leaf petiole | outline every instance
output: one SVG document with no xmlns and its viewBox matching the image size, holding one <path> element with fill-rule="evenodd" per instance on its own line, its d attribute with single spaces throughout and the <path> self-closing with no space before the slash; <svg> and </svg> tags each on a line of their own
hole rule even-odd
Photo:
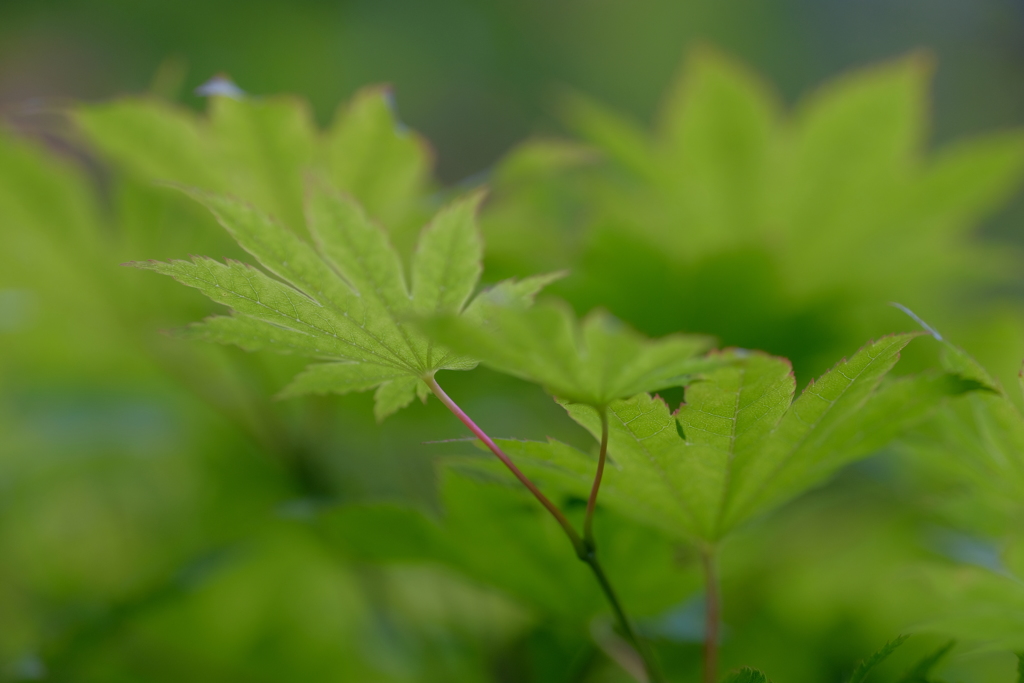
<svg viewBox="0 0 1024 683">
<path fill-rule="evenodd" d="M 493 453 L 551 514 L 565 531 L 578 555 L 582 559 L 587 553 L 586 547 L 579 535 L 565 516 L 513 462 L 494 442 L 446 393 L 432 376 L 427 376 L 424 381 L 436 397 L 478 438 L 487 446 L 489 450 Z"/>
<path fill-rule="evenodd" d="M 613 610 L 624 635 L 643 660 L 649 681 L 653 683 L 661 683 L 663 679 L 648 650 L 643 645 L 622 606 L 596 555 L 592 540 L 585 542 L 559 508 L 539 490 L 537 486 L 517 467 L 511 459 L 444 391 L 433 376 L 422 378 L 434 395 L 492 452 L 533 495 L 557 521 L 571 541 L 578 558 L 590 567 Z M 591 519 L 607 448 L 607 413 L 602 412 L 605 426 L 602 451 L 597 475 L 588 505 L 586 530 L 589 537 Z"/>
<path fill-rule="evenodd" d="M 587 505 L 584 526 L 584 541 L 592 551 L 597 550 L 593 535 L 593 518 L 606 460 L 609 436 L 609 427 L 607 411 L 607 407 L 603 407 L 599 409 L 602 431 L 598 463 Z"/>
</svg>

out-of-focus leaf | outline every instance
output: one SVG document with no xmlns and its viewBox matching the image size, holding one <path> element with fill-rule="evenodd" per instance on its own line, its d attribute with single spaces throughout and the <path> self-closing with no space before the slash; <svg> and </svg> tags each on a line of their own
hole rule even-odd
<svg viewBox="0 0 1024 683">
<path fill-rule="evenodd" d="M 1024 505 L 1024 415 L 999 383 L 973 358 L 962 349 L 943 340 L 943 364 L 947 371 L 980 388 L 952 402 L 910 438 L 904 441 L 904 445 L 931 474 L 950 481 L 958 495 L 946 497 L 946 503 L 959 505 L 965 510 L 984 511 L 987 527 L 979 530 L 989 533 L 999 533 L 1008 526 L 1013 529 Z"/>
<path fill-rule="evenodd" d="M 225 160 L 216 159 L 210 128 L 191 112 L 154 100 L 128 98 L 111 102 L 80 107 L 73 112 L 74 120 L 87 138 L 103 155 L 134 173 L 151 180 L 172 181 L 222 192 L 227 189 L 222 173 Z"/>
<path fill-rule="evenodd" d="M 416 228 L 423 217 L 422 199 L 430 187 L 433 160 L 431 151 L 426 141 L 398 121 L 393 110 L 391 91 L 384 87 L 374 87 L 359 91 L 347 106 L 340 108 L 333 124 L 326 137 L 326 153 L 330 177 L 338 187 L 358 198 L 369 214 L 395 230 L 404 232 Z"/>
<path fill-rule="evenodd" d="M 505 485 L 503 480 L 486 481 L 448 469 L 442 473 L 443 516 L 433 521 L 420 512 L 391 505 L 347 506 L 325 514 L 319 522 L 328 536 L 337 541 L 339 550 L 358 560 L 392 563 L 424 562 L 445 564 L 473 580 L 496 588 L 527 605 L 537 613 L 580 624 L 607 610 L 603 595 L 574 554 L 560 527 L 537 506 L 528 504 L 519 488 Z M 671 566 L 672 545 L 659 535 L 611 517 L 602 522 L 597 534 L 607 557 L 605 567 L 631 609 L 647 614 L 665 601 L 665 595 L 684 596 L 694 577 Z"/>
<path fill-rule="evenodd" d="M 558 182 L 538 181 L 549 193 L 588 207 L 569 216 L 582 248 L 571 268 L 576 276 L 559 289 L 578 310 L 601 304 L 650 335 L 681 328 L 712 332 L 726 344 L 785 353 L 803 370 L 819 373 L 839 348 L 888 324 L 868 309 L 861 318 L 834 315 L 836 302 L 845 310 L 895 298 L 949 312 L 956 291 L 1012 280 L 1017 256 L 971 236 L 978 224 L 1010 198 L 1024 176 L 1024 135 L 1017 131 L 981 136 L 926 154 L 929 60 L 918 54 L 846 75 L 807 95 L 789 114 L 780 114 L 777 99 L 758 80 L 722 56 L 705 49 L 692 52 L 650 132 L 578 97 L 566 109 L 569 123 L 604 156 L 606 163 Z M 653 288 L 663 293 L 661 307 L 637 300 Z M 741 317 L 721 313 L 738 305 L 754 312 Z M 707 284 L 708 273 L 719 273 L 726 287 Z M 500 198 L 508 191 L 499 182 L 495 191 Z M 756 270 L 747 262 L 757 254 Z M 533 262 L 525 252 L 519 263 Z"/>
<path fill-rule="evenodd" d="M 206 119 L 155 100 L 127 98 L 108 103 L 76 107 L 72 116 L 89 143 L 115 164 L 148 181 L 170 182 L 238 196 L 295 230 L 303 228 L 303 176 L 312 171 L 324 174 L 337 186 L 360 201 L 372 217 L 383 222 L 401 238 L 402 254 L 411 249 L 417 230 L 428 218 L 426 197 L 431 188 L 432 157 L 428 146 L 418 135 L 403 128 L 393 114 L 386 88 L 367 88 L 341 109 L 328 132 L 318 132 L 306 102 L 290 97 L 252 98 L 211 97 Z"/>
<path fill-rule="evenodd" d="M 745 238 L 765 223 L 770 176 L 775 142 L 773 138 L 778 116 L 774 102 L 767 89 L 736 65 L 706 49 L 692 52 L 683 72 L 670 92 L 660 113 L 658 150 L 663 160 L 663 174 L 658 180 L 677 191 L 683 239 L 697 249 Z"/>
<path fill-rule="evenodd" d="M 899 683 L 929 683 L 931 672 L 955 645 L 955 641 L 949 641 L 921 659 L 914 665 L 899 679 Z"/>
<path fill-rule="evenodd" d="M 73 115 L 89 142 L 114 162 L 151 181 L 173 182 L 216 192 L 228 192 L 244 198 L 264 212 L 297 229 L 303 227 L 302 194 L 302 174 L 314 165 L 316 133 L 309 110 L 303 101 L 290 98 L 275 98 L 255 100 L 214 97 L 211 101 L 209 119 L 202 119 L 156 101 L 129 99 L 78 108 Z"/>
<path fill-rule="evenodd" d="M 225 190 L 246 199 L 285 225 L 300 231 L 304 223 L 303 204 L 303 175 L 313 164 L 316 152 L 316 132 L 311 113 L 305 101 L 294 98 L 274 98 L 255 100 L 242 100 L 226 97 L 211 98 L 210 133 L 216 141 L 217 159 L 228 163 L 222 183 Z"/>
<path fill-rule="evenodd" d="M 985 650 L 1019 651 L 1024 647 L 1024 586 L 1021 575 L 1008 572 L 998 573 L 988 568 L 949 564 L 926 568 L 915 578 L 925 586 L 932 601 L 931 616 L 920 623 L 919 628 L 960 640 L 980 644 Z"/>
</svg>

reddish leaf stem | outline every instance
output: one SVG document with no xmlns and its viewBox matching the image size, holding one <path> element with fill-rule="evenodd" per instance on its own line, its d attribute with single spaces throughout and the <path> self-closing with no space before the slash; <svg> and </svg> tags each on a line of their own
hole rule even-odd
<svg viewBox="0 0 1024 683">
<path fill-rule="evenodd" d="M 566 533 L 581 560 L 587 553 L 587 549 L 579 535 L 558 507 L 543 494 L 536 485 L 532 482 L 494 442 L 442 389 L 432 376 L 424 380 L 438 399 L 478 438 L 488 447 L 491 451 L 533 495 L 548 511 L 556 520 Z"/>
<path fill-rule="evenodd" d="M 599 411 L 601 422 L 602 431 L 598 463 L 587 505 L 584 526 L 584 541 L 592 551 L 596 549 L 592 528 L 593 518 L 606 460 L 609 436 L 609 427 L 606 407 L 602 407 Z"/>
<path fill-rule="evenodd" d="M 650 683 L 661 683 L 663 679 L 650 654 L 638 636 L 597 558 L 592 539 L 585 543 L 565 516 L 513 462 L 481 428 L 447 395 L 432 376 L 423 379 L 437 398 L 478 438 L 488 447 L 491 451 L 534 496 L 558 522 L 571 541 L 578 558 L 590 567 L 613 610 L 620 627 L 630 643 L 643 660 Z M 607 416 L 602 412 L 604 428 L 603 446 L 596 479 L 588 503 L 587 528 L 589 536 L 590 522 L 603 468 L 607 446 Z"/>
</svg>

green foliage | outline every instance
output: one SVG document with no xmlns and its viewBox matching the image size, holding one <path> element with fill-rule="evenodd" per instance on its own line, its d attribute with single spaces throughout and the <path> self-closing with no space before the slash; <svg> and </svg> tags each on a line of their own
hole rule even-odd
<svg viewBox="0 0 1024 683">
<path fill-rule="evenodd" d="M 1010 652 L 1022 649 L 1024 550 L 1019 524 L 1024 490 L 1024 423 L 1017 396 L 995 379 L 1019 353 L 1010 334 L 992 335 L 988 308 L 946 293 L 1009 280 L 1015 256 L 966 237 L 1015 188 L 1024 167 L 1024 142 L 1014 131 L 924 153 L 925 63 L 917 57 L 846 77 L 785 112 L 759 80 L 718 54 L 695 53 L 650 132 L 578 97 L 567 104 L 567 118 L 586 141 L 530 141 L 494 170 L 493 191 L 447 201 L 431 176 L 431 154 L 422 139 L 397 123 L 385 88 L 364 89 L 320 132 L 302 102 L 288 98 L 212 99 L 204 117 L 145 98 L 78 107 L 71 113 L 82 143 L 104 163 L 101 197 L 90 174 L 44 149 L 0 133 L 0 335 L 0 555 L 0 678 L 31 675 L 38 660 L 54 679 L 112 680 L 599 681 L 623 679 L 616 663 L 637 658 L 611 624 L 607 598 L 565 541 L 562 528 L 491 458 L 461 456 L 463 427 L 436 402 L 397 413 L 383 430 L 371 422 L 370 388 L 379 420 L 424 396 L 433 373 L 484 365 L 500 372 L 451 375 L 461 404 L 488 432 L 549 440 L 496 440 L 577 528 L 594 481 L 595 456 L 579 448 L 610 418 L 610 450 L 593 531 L 607 578 L 672 680 L 693 679 L 698 653 L 702 554 L 717 552 L 723 595 L 723 657 L 730 666 L 753 662 L 786 681 L 840 680 L 859 644 L 922 629 L 966 640 L 979 656 L 952 663 L 983 681 L 1005 678 Z M 890 377 L 910 334 L 888 336 L 893 298 L 932 311 L 972 352 L 985 339 L 984 363 L 946 343 L 941 370 Z M 232 310 L 159 339 L 155 330 L 209 313 L 208 303 L 172 283 L 113 268 L 117 261 L 194 252 L 237 257 L 240 246 L 261 268 L 209 259 L 135 263 L 178 279 Z M 484 257 L 478 219 L 488 239 L 488 276 L 570 270 L 556 286 L 568 303 L 531 304 L 538 291 L 566 273 L 504 280 L 480 291 Z M 898 638 L 857 666 L 850 683 L 863 682 L 903 641 Z M 931 681 L 946 646 L 910 667 L 904 681 Z M 867 337 L 877 339 L 798 392 L 808 375 Z M 676 334 L 678 328 L 717 335 L 727 343 L 784 355 L 735 349 L 706 355 L 712 336 Z M 909 371 L 929 365 L 927 344 L 914 344 Z M 763 673 L 745 668 L 726 680 L 767 682 Z M 540 384 L 560 405 L 501 372 Z M 843 472 L 845 466 L 881 451 L 886 456 Z M 430 461 L 451 455 L 433 480 Z M 969 537 L 950 551 L 946 532 Z"/>
<path fill-rule="evenodd" d="M 866 659 L 860 662 L 850 677 L 848 683 L 863 683 L 874 668 L 886 660 L 898 648 L 907 640 L 908 636 L 904 635 L 888 642 L 881 648 Z"/>
<path fill-rule="evenodd" d="M 949 652 L 955 646 L 955 641 L 949 641 L 941 646 L 933 652 L 922 658 L 915 664 L 899 679 L 899 683 L 928 683 L 932 680 L 930 676 L 931 672 L 935 667 Z"/>
<path fill-rule="evenodd" d="M 927 428 L 912 441 L 912 448 L 923 455 L 937 459 L 952 477 L 969 484 L 971 493 L 979 496 L 978 502 L 987 501 L 997 508 L 1002 508 L 1008 516 L 1024 502 L 1024 416 L 1013 399 L 981 365 L 964 351 L 948 342 L 943 342 L 943 364 L 947 370 L 983 387 L 984 391 L 973 392 L 946 408 L 940 418 L 930 422 Z"/>
<path fill-rule="evenodd" d="M 603 409 L 614 400 L 682 384 L 691 376 L 718 364 L 696 356 L 712 346 L 708 337 L 679 334 L 650 342 L 605 313 L 596 310 L 578 324 L 566 306 L 550 304 L 526 310 L 495 308 L 483 319 L 450 316 L 429 321 L 428 328 L 440 341 L 501 371 L 538 383 L 557 397 Z"/>
<path fill-rule="evenodd" d="M 347 555 L 363 561 L 408 563 L 417 562 L 441 563 L 481 584 L 491 586 L 512 597 L 536 614 L 578 627 L 606 611 L 604 598 L 585 567 L 573 556 L 558 526 L 537 506 L 524 506 L 520 493 L 501 482 L 487 481 L 455 471 L 441 471 L 440 490 L 445 512 L 436 520 L 415 509 L 391 504 L 349 506 L 326 513 L 320 523 Z M 599 526 L 600 541 L 609 561 L 608 572 L 614 579 L 635 573 L 644 580 L 630 581 L 622 597 L 641 615 L 656 614 L 667 595 L 682 600 L 693 577 L 672 566 L 673 545 L 661 536 L 619 519 L 609 518 Z"/>
<path fill-rule="evenodd" d="M 390 106 L 386 88 L 368 88 L 357 94 L 347 106 L 341 107 L 327 132 L 317 131 L 305 101 L 287 97 L 252 99 L 212 98 L 207 118 L 199 118 L 187 111 L 155 100 L 127 99 L 76 108 L 73 118 L 84 135 L 102 154 L 141 178 L 174 183 L 244 198 L 255 207 L 300 232 L 305 224 L 303 176 L 313 168 L 330 180 L 334 186 L 356 198 L 373 218 L 389 226 L 403 254 L 411 249 L 417 230 L 429 216 L 426 197 L 431 190 L 432 155 L 424 139 L 400 127 Z"/>
<path fill-rule="evenodd" d="M 943 397 L 965 389 L 945 374 L 898 380 L 880 388 L 880 382 L 898 360 L 900 350 L 916 335 L 891 336 L 869 344 L 808 387 L 794 402 L 795 382 L 787 361 L 763 354 L 732 351 L 723 354 L 731 363 L 706 373 L 686 390 L 686 401 L 675 415 L 662 399 L 644 394 L 611 403 L 609 451 L 614 465 L 606 475 L 602 500 L 620 512 L 678 537 L 717 541 L 745 521 L 825 480 L 842 466 L 873 453 L 903 431 L 927 418 Z M 543 478 L 555 477 L 577 495 L 584 495 L 593 469 L 590 456 L 561 443 L 502 441 L 504 449 Z M 565 403 L 570 415 L 599 439 L 601 427 L 597 411 L 583 404 Z"/>
<path fill-rule="evenodd" d="M 1019 131 L 992 133 L 926 153 L 929 63 L 921 54 L 846 75 L 803 97 L 790 112 L 758 77 L 712 50 L 694 51 L 668 92 L 651 131 L 581 96 L 570 97 L 564 110 L 567 123 L 604 158 L 600 165 L 578 162 L 568 172 L 557 167 L 503 184 L 500 172 L 495 190 L 500 211 L 483 219 L 484 233 L 497 250 L 488 257 L 507 268 L 570 268 L 576 276 L 559 289 L 581 311 L 600 304 L 649 335 L 684 329 L 714 334 L 726 345 L 763 349 L 790 357 L 800 373 L 820 373 L 849 344 L 894 328 L 877 301 L 900 300 L 917 309 L 954 313 L 953 298 L 983 285 L 1013 280 L 1014 258 L 990 244 L 972 238 L 972 231 L 1018 189 L 1024 170 L 1024 138 Z M 516 208 L 522 223 L 540 224 L 557 211 L 562 223 L 561 261 L 510 245 L 498 238 L 512 230 L 505 215 Z M 836 315 L 837 310 L 859 310 L 859 315 Z M 952 315 L 967 330 L 965 315 Z"/>
<path fill-rule="evenodd" d="M 461 314 L 479 279 L 482 246 L 473 220 L 480 196 L 458 202 L 440 212 L 422 232 L 412 263 L 412 290 L 406 287 L 401 260 L 384 233 L 354 202 L 316 183 L 309 188 L 306 224 L 317 245 L 315 249 L 261 211 L 225 196 L 194 193 L 213 213 L 239 244 L 284 283 L 244 264 L 231 261 L 224 264 L 202 257 L 168 263 L 143 262 L 132 265 L 169 275 L 233 310 L 232 317 L 216 317 L 189 327 L 185 336 L 236 345 L 250 351 L 265 350 L 335 361 L 310 366 L 282 391 L 282 396 L 377 389 L 375 414 L 379 421 L 409 404 L 418 393 L 425 399 L 426 385 L 420 381 L 443 369 L 466 370 L 475 366 L 475 361 L 437 346 L 406 322 L 415 315 Z M 508 283 L 478 298 L 466 311 L 475 316 L 495 296 L 515 295 L 514 303 L 527 303 L 546 279 L 538 277 L 523 283 Z"/>
<path fill-rule="evenodd" d="M 962 349 L 942 339 L 942 363 L 947 370 L 983 388 L 953 399 L 902 443 L 920 475 L 928 478 L 940 495 L 926 504 L 935 511 L 939 523 L 966 535 L 967 542 L 983 549 L 992 544 L 991 555 L 965 553 L 971 567 L 938 566 L 923 574 L 930 593 L 942 607 L 923 619 L 927 627 L 954 637 L 983 641 L 993 648 L 1018 649 L 1024 645 L 1021 634 L 1021 610 L 1024 605 L 1024 564 L 1020 550 L 1020 522 L 1024 501 L 1024 416 L 1013 399 L 987 370 Z"/>
</svg>

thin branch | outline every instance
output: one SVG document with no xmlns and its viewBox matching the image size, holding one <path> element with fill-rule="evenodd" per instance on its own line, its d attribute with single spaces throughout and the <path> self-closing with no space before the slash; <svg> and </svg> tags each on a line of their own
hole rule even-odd
<svg viewBox="0 0 1024 683">
<path fill-rule="evenodd" d="M 620 628 L 643 661 L 650 683 L 662 683 L 664 680 L 651 655 L 638 636 L 607 577 L 597 557 L 595 548 L 582 539 L 565 516 L 513 462 L 496 444 L 443 390 L 431 375 L 423 379 L 434 394 L 465 426 L 469 428 L 534 496 L 558 522 L 571 541 L 578 558 L 590 567 L 613 610 Z M 602 456 L 591 499 L 595 502 L 604 460 Z M 607 434 L 607 420 L 605 415 L 605 447 L 602 452 L 606 450 Z"/>
<path fill-rule="evenodd" d="M 558 507 L 543 494 L 539 489 L 492 440 L 444 391 L 432 376 L 424 380 L 437 398 L 478 438 L 488 447 L 491 451 L 533 495 L 558 522 L 569 538 L 578 556 L 582 559 L 588 554 L 585 544 L 571 524 Z"/>
<path fill-rule="evenodd" d="M 592 528 L 595 509 L 599 491 L 602 481 L 603 473 L 606 461 L 609 436 L 609 426 L 606 406 L 599 409 L 602 431 L 598 463 L 587 505 L 584 526 L 584 541 L 592 550 L 596 548 Z"/>
</svg>

